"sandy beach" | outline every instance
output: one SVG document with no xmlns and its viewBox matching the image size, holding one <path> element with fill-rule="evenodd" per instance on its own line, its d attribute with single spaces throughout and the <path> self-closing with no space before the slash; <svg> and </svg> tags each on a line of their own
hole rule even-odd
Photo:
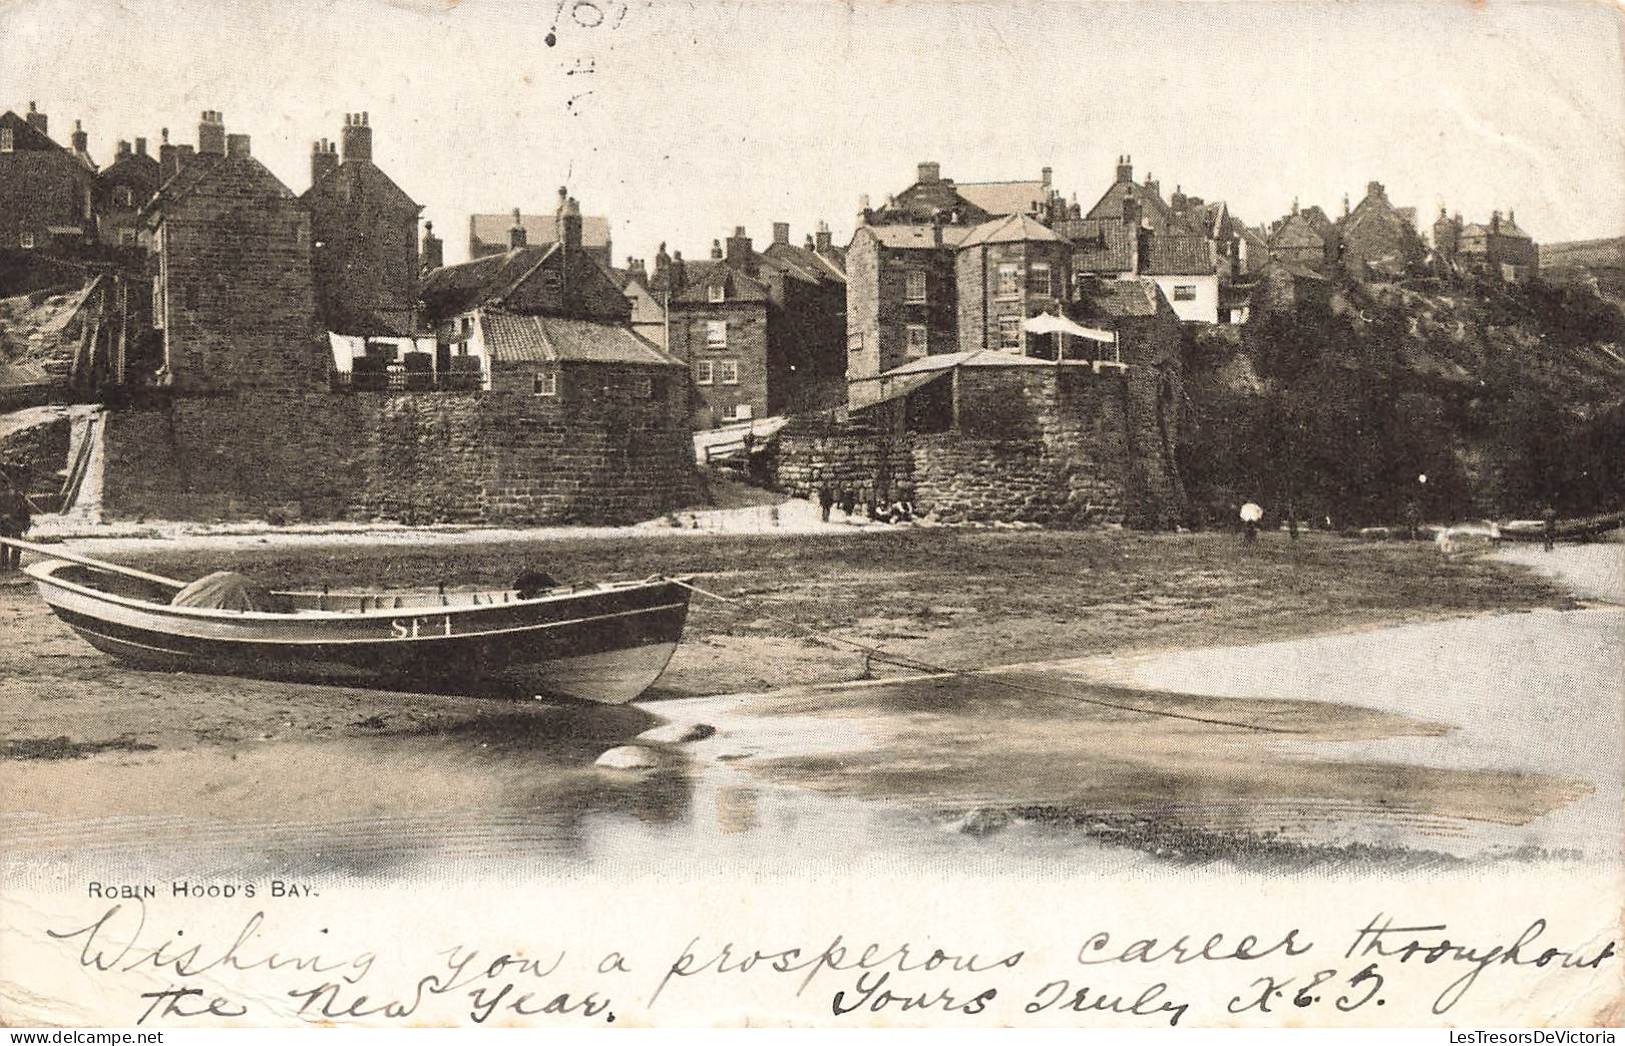
<svg viewBox="0 0 1625 1046">
<path fill-rule="evenodd" d="M 1420 864 L 1477 859 L 1580 859 L 1602 813 L 1617 819 L 1618 767 L 1547 759 L 1576 710 L 1618 690 L 1618 610 L 1590 610 L 1565 587 L 1517 562 L 1526 555 L 1442 557 L 1432 545 L 1271 536 L 1250 550 L 1228 535 L 897 530 L 842 534 L 565 537 L 282 542 L 265 535 L 74 545 L 177 577 L 225 567 L 290 585 L 380 579 L 387 584 L 490 583 L 537 562 L 561 578 L 685 571 L 732 602 L 696 599 L 684 643 L 658 686 L 634 706 L 611 708 L 399 693 L 131 671 L 83 645 L 21 584 L 0 585 L 0 681 L 7 713 L 0 824 L 29 875 L 92 851 L 124 854 L 160 826 L 167 842 L 141 859 L 241 865 L 292 862 L 317 874 L 401 875 L 429 860 L 489 858 L 505 864 L 627 869 L 652 855 L 706 861 L 719 844 L 766 871 L 793 862 L 933 854 L 959 860 L 1076 861 L 1328 865 L 1353 859 Z M 713 726 L 716 734 L 687 745 L 648 743 L 655 766 L 636 773 L 595 768 L 598 755 L 668 721 Z M 918 677 L 815 638 L 821 632 L 973 674 Z M 1566 549 L 1554 559 L 1587 576 L 1618 560 L 1622 545 Z M 1437 658 L 1502 630 L 1499 658 Z M 1593 720 L 1577 737 L 1618 737 L 1617 700 L 1609 724 Z M 1523 711 L 1557 677 L 1569 696 Z M 1507 736 L 1547 738 L 1511 752 Z"/>
</svg>

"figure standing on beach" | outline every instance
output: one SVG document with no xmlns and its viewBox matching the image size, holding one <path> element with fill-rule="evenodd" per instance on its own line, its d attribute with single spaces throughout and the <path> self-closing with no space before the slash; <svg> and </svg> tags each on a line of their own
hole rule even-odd
<svg viewBox="0 0 1625 1046">
<path fill-rule="evenodd" d="M 1242 506 L 1239 513 L 1244 526 L 1244 539 L 1247 544 L 1256 544 L 1258 537 L 1259 523 L 1264 512 L 1256 503 L 1248 502 Z"/>
<path fill-rule="evenodd" d="M 831 509 L 835 501 L 835 494 L 829 485 L 826 483 L 821 485 L 818 491 L 818 499 L 820 507 L 821 521 L 826 523 L 830 521 Z"/>
<path fill-rule="evenodd" d="M 31 526 L 31 504 L 21 490 L 15 486 L 9 475 L 0 471 L 0 537 L 22 538 Z M 0 546 L 0 572 L 16 571 L 20 565 L 21 550 L 11 546 Z"/>
<path fill-rule="evenodd" d="M 1548 502 L 1544 507 L 1541 514 L 1543 525 L 1544 550 L 1549 552 L 1554 550 L 1558 515 L 1555 508 Z"/>
</svg>

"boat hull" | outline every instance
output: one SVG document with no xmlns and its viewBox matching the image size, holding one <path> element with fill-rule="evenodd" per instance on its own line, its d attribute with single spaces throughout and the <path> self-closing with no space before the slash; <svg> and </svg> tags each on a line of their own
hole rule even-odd
<svg viewBox="0 0 1625 1046">
<path fill-rule="evenodd" d="M 618 704 L 637 697 L 661 675 L 679 642 L 688 609 L 688 590 L 665 579 L 492 605 L 412 607 L 364 612 L 259 613 L 183 608 L 97 591 L 65 577 L 64 564 L 45 563 L 29 567 L 52 611 L 93 647 L 144 668 L 421 691 L 514 696 L 551 696 Z"/>
</svg>

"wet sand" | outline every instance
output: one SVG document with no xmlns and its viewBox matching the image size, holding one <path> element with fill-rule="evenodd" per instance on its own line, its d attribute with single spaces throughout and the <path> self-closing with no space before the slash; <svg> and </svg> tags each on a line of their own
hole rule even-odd
<svg viewBox="0 0 1625 1046">
<path fill-rule="evenodd" d="M 1519 719 L 1559 678 L 1573 695 L 1619 694 L 1620 629 L 1582 612 L 1486 616 L 1496 606 L 1551 610 L 1576 604 L 1529 574 L 1477 559 L 1446 564 L 1428 548 L 1314 541 L 1247 554 L 1207 536 L 920 535 L 819 547 L 750 542 L 750 561 L 711 580 L 749 605 L 700 606 L 662 694 L 624 709 L 429 696 L 132 672 L 83 647 L 19 586 L 0 587 L 0 629 L 27 642 L 0 650 L 0 690 L 8 715 L 0 788 L 8 876 L 46 877 L 100 861 L 231 875 L 263 871 L 411 879 L 451 865 L 490 874 L 607 874 L 660 868 L 702 874 L 721 860 L 768 874 L 890 863 L 1068 870 L 1184 863 L 1336 869 L 1358 861 L 1412 866 L 1486 859 L 1571 859 L 1609 855 L 1586 840 L 1611 800 L 1617 839 L 1618 766 L 1503 757 L 1495 746 L 1518 729 L 1563 747 L 1562 703 Z M 956 665 L 1039 662 L 999 673 L 829 687 L 775 685 L 788 673 L 847 681 L 863 671 L 862 659 L 799 639 L 784 620 L 845 626 L 844 634 Z M 1511 681 L 1495 658 L 1427 660 L 1443 627 L 1454 644 L 1526 642 L 1561 650 L 1553 636 L 1577 636 L 1600 652 L 1593 660 L 1533 660 Z M 642 773 L 599 769 L 592 760 L 663 720 L 711 723 L 719 732 L 694 744 L 650 746 L 658 765 Z M 587 544 L 551 552 L 550 562 L 617 563 L 635 574 L 657 550 Z M 1502 733 L 1482 735 L 1484 673 L 1498 673 Z M 1397 649 L 1419 651 L 1410 669 L 1362 688 L 1333 681 L 1368 678 Z M 684 545 L 738 564 L 741 538 Z M 421 572 L 431 549 L 391 555 L 392 570 Z M 244 564 L 274 571 L 284 562 L 275 549 L 248 554 Z M 1591 721 L 1590 738 L 1619 738 L 1617 699 L 1611 722 Z M 1235 645 L 1320 631 L 1340 633 L 1326 639 Z M 1382 622 L 1454 619 L 1371 631 Z M 1151 653 L 1219 641 L 1220 649 Z"/>
</svg>

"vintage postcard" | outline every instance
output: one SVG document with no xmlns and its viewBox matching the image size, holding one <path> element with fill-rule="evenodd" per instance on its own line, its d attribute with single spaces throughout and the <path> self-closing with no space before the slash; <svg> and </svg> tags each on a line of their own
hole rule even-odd
<svg viewBox="0 0 1625 1046">
<path fill-rule="evenodd" d="M 1563 1028 L 1604 1043 L 1622 1017 L 1621 706 L 1625 688 L 1625 74 L 1619 8 L 1592 2 L 1191 3 L 560 0 L 4 0 L 0 28 L 0 1023 L 10 1028 L 928 1026 Z"/>
</svg>

